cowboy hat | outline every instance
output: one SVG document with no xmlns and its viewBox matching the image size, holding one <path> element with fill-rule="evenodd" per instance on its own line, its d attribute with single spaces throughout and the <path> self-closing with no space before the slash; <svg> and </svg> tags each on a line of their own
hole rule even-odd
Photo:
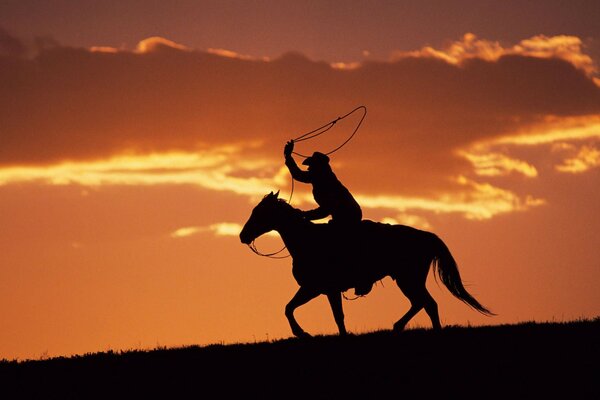
<svg viewBox="0 0 600 400">
<path fill-rule="evenodd" d="M 309 166 L 316 165 L 323 165 L 328 164 L 330 160 L 328 156 L 322 153 L 318 152 L 314 152 L 312 156 L 307 157 L 303 162 L 302 164 L 305 165 Z"/>
</svg>

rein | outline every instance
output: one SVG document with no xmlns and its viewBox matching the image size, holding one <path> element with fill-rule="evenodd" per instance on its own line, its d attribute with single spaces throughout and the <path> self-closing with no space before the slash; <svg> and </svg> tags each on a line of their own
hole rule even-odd
<svg viewBox="0 0 600 400">
<path fill-rule="evenodd" d="M 287 258 L 291 256 L 289 253 L 287 255 L 279 256 L 277 255 L 286 249 L 287 248 L 284 244 L 284 247 L 279 250 L 275 252 L 269 253 L 263 253 L 258 250 L 255 244 L 255 240 L 253 240 L 248 246 L 254 253 L 260 256 L 265 257 L 276 259 L 282 259 Z"/>
</svg>

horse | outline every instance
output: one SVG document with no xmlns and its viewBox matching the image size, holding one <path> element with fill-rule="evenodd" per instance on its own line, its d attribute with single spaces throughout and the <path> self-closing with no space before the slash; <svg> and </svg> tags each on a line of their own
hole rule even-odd
<svg viewBox="0 0 600 400">
<path fill-rule="evenodd" d="M 433 330 L 440 330 L 441 326 L 437 304 L 426 288 L 426 279 L 431 267 L 452 295 L 482 314 L 490 316 L 495 314 L 479 303 L 464 287 L 455 261 L 446 244 L 434 233 L 398 224 L 387 224 L 365 220 L 357 227 L 351 229 L 326 223 L 313 223 L 303 218 L 302 212 L 278 197 L 279 193 L 272 192 L 264 197 L 253 210 L 239 235 L 241 243 L 251 246 L 257 237 L 274 230 L 280 235 L 292 258 L 292 273 L 300 288 L 284 309 L 293 334 L 298 337 L 309 337 L 294 318 L 294 310 L 322 294 L 327 296 L 340 335 L 346 335 L 342 302 L 342 293 L 366 281 L 374 283 L 389 275 L 411 303 L 410 309 L 393 325 L 393 331 L 400 332 L 423 307 L 431 320 Z"/>
</svg>

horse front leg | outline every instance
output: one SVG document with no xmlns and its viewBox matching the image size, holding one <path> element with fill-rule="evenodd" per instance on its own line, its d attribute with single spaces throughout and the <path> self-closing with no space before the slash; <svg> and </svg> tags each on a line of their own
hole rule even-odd
<svg viewBox="0 0 600 400">
<path fill-rule="evenodd" d="M 285 309 L 285 314 L 288 320 L 293 334 L 297 337 L 310 337 L 311 335 L 304 331 L 297 322 L 294 317 L 294 313 L 295 309 L 305 304 L 319 295 L 319 293 L 313 290 L 308 289 L 303 287 L 301 287 L 294 296 L 286 306 Z"/>
<path fill-rule="evenodd" d="M 327 295 L 340 335 L 343 336 L 347 334 L 344 321 L 344 316 L 342 304 L 342 297 L 341 292 L 334 291 L 336 292 L 331 292 L 327 293 Z"/>
</svg>

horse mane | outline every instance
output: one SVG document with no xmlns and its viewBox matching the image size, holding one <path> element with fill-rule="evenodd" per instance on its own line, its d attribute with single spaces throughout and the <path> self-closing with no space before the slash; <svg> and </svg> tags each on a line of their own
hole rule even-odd
<svg viewBox="0 0 600 400">
<path fill-rule="evenodd" d="M 309 220 L 305 219 L 303 215 L 303 211 L 293 206 L 286 200 L 278 197 L 279 192 L 275 193 L 271 192 L 271 193 L 264 196 L 259 205 L 269 205 L 267 204 L 275 205 L 277 209 L 283 209 L 284 212 L 286 212 L 296 220 L 301 222 L 302 224 L 311 226 L 318 225 L 325 225 L 323 224 L 316 224 Z"/>
<path fill-rule="evenodd" d="M 302 221 L 303 222 L 308 225 L 315 225 L 312 221 L 305 219 L 302 215 L 303 211 L 293 206 L 286 200 L 282 198 L 277 198 L 276 200 L 276 204 L 281 207 L 285 208 L 292 215 L 297 219 Z"/>
</svg>

